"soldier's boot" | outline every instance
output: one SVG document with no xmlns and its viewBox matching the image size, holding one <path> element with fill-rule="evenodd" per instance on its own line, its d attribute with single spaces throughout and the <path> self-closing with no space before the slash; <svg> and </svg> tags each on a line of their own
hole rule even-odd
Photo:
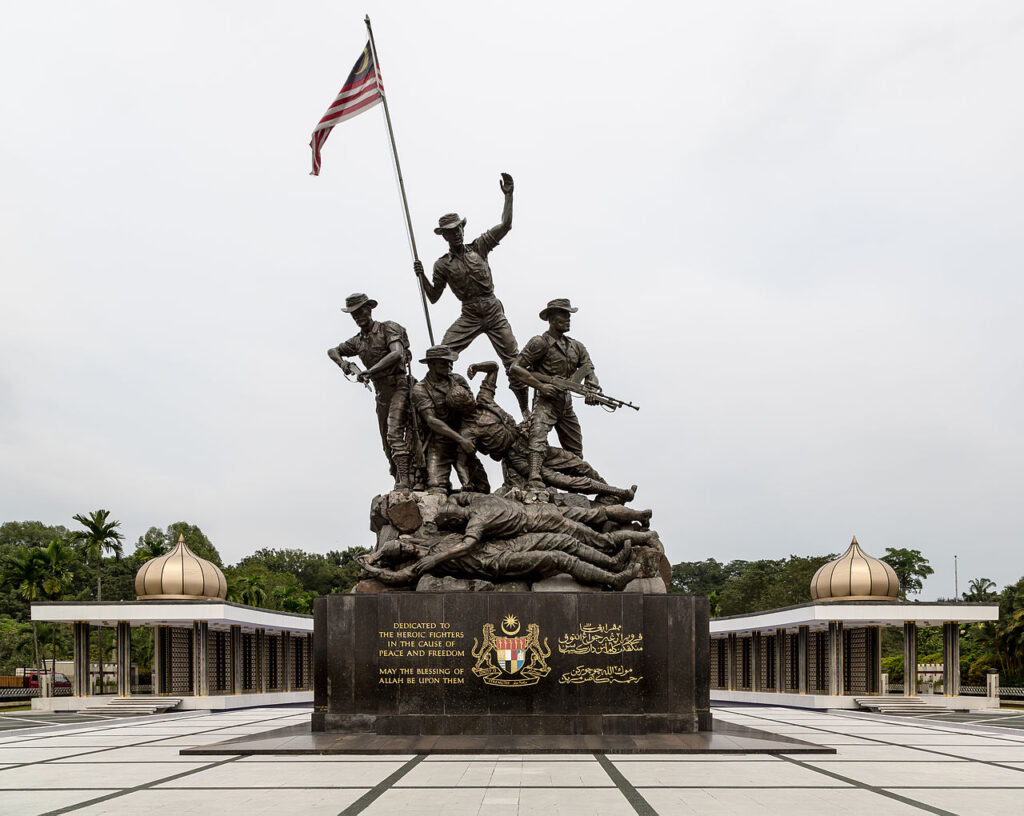
<svg viewBox="0 0 1024 816">
<path fill-rule="evenodd" d="M 615 558 L 611 567 L 617 571 L 621 571 L 629 564 L 632 552 L 632 547 L 630 542 L 626 541 L 619 553 Z"/>
<path fill-rule="evenodd" d="M 398 454 L 393 457 L 396 470 L 396 478 L 394 486 L 394 491 L 409 492 L 412 486 L 412 482 L 410 472 L 411 460 L 411 456 L 407 454 Z"/>
<path fill-rule="evenodd" d="M 535 490 L 542 490 L 545 486 L 541 476 L 541 470 L 545 456 L 545 452 L 536 452 L 531 450 L 529 453 L 529 474 L 527 488 Z"/>
<path fill-rule="evenodd" d="M 530 414 L 529 405 L 528 386 L 524 383 L 513 380 L 510 383 L 510 389 L 516 397 L 522 415 L 524 419 L 529 419 Z"/>
<path fill-rule="evenodd" d="M 573 577 L 581 583 L 593 585 L 605 585 L 621 591 L 639 572 L 639 564 L 635 563 L 622 572 L 614 573 L 607 571 L 596 566 L 585 562 L 579 562 L 573 572 Z"/>
<path fill-rule="evenodd" d="M 576 544 L 569 552 L 580 560 L 603 569 L 617 572 L 623 569 L 629 561 L 632 549 L 628 540 L 617 555 L 613 556 L 604 553 L 600 550 L 582 543 Z"/>
<path fill-rule="evenodd" d="M 656 531 L 644 530 L 626 529 L 624 530 L 617 530 L 604 534 L 606 538 L 616 544 L 621 544 L 627 541 L 631 542 L 635 546 L 644 546 L 653 541 L 658 540 L 658 535 Z"/>
<path fill-rule="evenodd" d="M 644 527 L 648 529 L 652 515 L 652 511 L 648 509 L 644 510 L 639 510 L 618 506 L 609 506 L 605 508 L 605 512 L 609 520 L 617 523 L 624 524 L 632 522 L 638 522 Z M 635 492 L 635 485 L 633 489 Z"/>
</svg>

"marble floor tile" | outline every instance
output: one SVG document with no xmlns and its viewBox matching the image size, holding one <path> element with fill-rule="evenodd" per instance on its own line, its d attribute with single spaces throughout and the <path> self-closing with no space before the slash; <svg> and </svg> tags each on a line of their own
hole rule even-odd
<svg viewBox="0 0 1024 816">
<path fill-rule="evenodd" d="M 965 816 L 1003 816 L 1021 811 L 1019 794 L 1015 791 L 974 789 L 916 789 L 912 790 L 896 789 L 895 793 L 947 811 Z"/>
<path fill-rule="evenodd" d="M 922 816 L 920 809 L 863 789 L 855 788 L 831 789 L 750 789 L 674 790 L 640 789 L 640 792 L 657 813 L 675 816 L 780 816 L 820 816 L 824 814 L 850 816 Z"/>
<path fill-rule="evenodd" d="M 115 792 L 115 789 L 103 790 L 63 790 L 54 790 L 4 791 L 0 796 L 0 813 L 21 816 L 38 816 L 49 811 L 69 806 Z"/>
<path fill-rule="evenodd" d="M 956 757 L 945 756 L 917 748 L 876 744 L 872 745 L 834 745 L 837 753 L 831 756 L 809 757 L 801 757 L 816 762 L 824 762 L 839 763 L 858 760 L 869 761 L 911 761 L 952 762 L 961 761 Z"/>
<path fill-rule="evenodd" d="M 728 787 L 809 786 L 840 787 L 848 784 L 812 770 L 783 761 L 779 763 L 747 762 L 715 763 L 634 762 L 615 765 L 633 786 L 724 786 Z"/>
<path fill-rule="evenodd" d="M 236 761 L 201 771 L 181 780 L 173 780 L 159 786 L 162 788 L 199 787 L 269 787 L 282 786 L 309 787 L 323 786 L 344 787 L 372 787 L 400 768 L 404 763 L 379 759 L 375 762 L 325 763 L 243 763 Z"/>
<path fill-rule="evenodd" d="M 95 764 L 60 764 L 50 763 L 13 768 L 0 772 L 0 790 L 15 788 L 31 788 L 44 789 L 56 787 L 79 788 L 123 788 L 144 784 L 191 769 L 201 768 L 205 763 L 175 763 L 117 763 Z"/>
<path fill-rule="evenodd" d="M 1024 773 L 1008 768 L 1002 768 L 974 762 L 961 763 L 921 762 L 866 763 L 853 761 L 840 764 L 808 761 L 808 765 L 819 767 L 866 784 L 880 787 L 931 786 L 939 787 L 948 785 L 970 787 L 1004 786 L 1024 789 Z"/>
<path fill-rule="evenodd" d="M 164 812 L 176 816 L 208 816 L 212 813 L 237 814 L 241 816 L 280 816 L 284 814 L 302 814 L 306 816 L 335 816 L 364 794 L 366 790 L 321 790 L 317 789 L 261 790 L 242 789 L 204 790 L 147 789 L 128 794 L 75 811 L 73 816 L 99 816 L 103 815 L 134 816 Z"/>
<path fill-rule="evenodd" d="M 85 753 L 93 749 L 77 747 L 54 747 L 41 744 L 32 746 L 13 748 L 6 748 L 0 747 L 0 763 L 7 764 L 15 764 L 44 761 L 62 757 L 69 757 Z"/>
</svg>

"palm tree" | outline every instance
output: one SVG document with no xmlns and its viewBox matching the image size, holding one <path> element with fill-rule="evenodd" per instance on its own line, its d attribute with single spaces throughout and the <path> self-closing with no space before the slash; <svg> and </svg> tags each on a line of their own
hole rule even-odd
<svg viewBox="0 0 1024 816">
<path fill-rule="evenodd" d="M 3 564 L 3 572 L 4 582 L 14 585 L 15 593 L 29 604 L 39 599 L 42 588 L 43 575 L 41 551 L 38 547 L 21 546 L 14 554 L 8 555 Z M 40 664 L 40 657 L 36 624 L 36 620 L 31 620 L 35 666 L 38 668 Z"/>
<path fill-rule="evenodd" d="M 304 591 L 295 585 L 285 588 L 277 585 L 271 594 L 271 607 L 282 611 L 298 613 L 306 613 L 310 611 L 312 606 L 312 594 Z"/>
<path fill-rule="evenodd" d="M 993 600 L 997 597 L 995 591 L 996 583 L 990 579 L 981 577 L 971 580 L 968 591 L 963 594 L 963 599 L 967 601 L 984 602 Z"/>
<path fill-rule="evenodd" d="M 240 577 L 233 582 L 231 596 L 236 600 L 247 605 L 259 607 L 264 606 L 267 600 L 267 591 L 264 577 L 257 575 Z"/>
<path fill-rule="evenodd" d="M 120 526 L 120 521 L 108 521 L 109 511 L 105 509 L 99 509 L 90 513 L 88 517 L 78 514 L 72 517 L 87 529 L 75 532 L 75 540 L 81 543 L 87 558 L 95 562 L 97 571 L 97 601 L 101 601 L 101 565 L 104 551 L 111 553 L 119 559 L 123 551 L 121 543 L 124 537 L 116 528 Z"/>
<path fill-rule="evenodd" d="M 160 556 L 167 552 L 168 547 L 156 539 L 146 538 L 136 547 L 135 554 L 138 556 L 139 560 L 144 562 Z"/>
<path fill-rule="evenodd" d="M 74 580 L 74 573 L 72 567 L 75 557 L 73 552 L 62 539 L 53 539 L 46 548 L 40 552 L 40 560 L 42 575 L 41 589 L 50 601 L 58 601 Z M 51 654 L 55 668 L 56 652 L 56 639 L 57 627 L 53 625 L 51 635 Z"/>
</svg>

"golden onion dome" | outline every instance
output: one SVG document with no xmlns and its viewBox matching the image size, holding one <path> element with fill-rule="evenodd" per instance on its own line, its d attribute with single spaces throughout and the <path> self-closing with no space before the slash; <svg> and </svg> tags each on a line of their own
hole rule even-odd
<svg viewBox="0 0 1024 816">
<path fill-rule="evenodd" d="M 193 553 L 185 543 L 184 536 L 180 534 L 178 544 L 170 552 L 145 562 L 136 574 L 135 585 L 138 600 L 169 599 L 194 600 L 225 600 L 227 595 L 227 586 L 224 574 L 217 566 Z"/>
<path fill-rule="evenodd" d="M 892 567 L 885 562 L 865 554 L 854 537 L 849 547 L 843 555 L 819 568 L 812 578 L 810 585 L 811 598 L 815 601 L 860 600 L 871 601 L 898 601 L 899 581 Z"/>
</svg>

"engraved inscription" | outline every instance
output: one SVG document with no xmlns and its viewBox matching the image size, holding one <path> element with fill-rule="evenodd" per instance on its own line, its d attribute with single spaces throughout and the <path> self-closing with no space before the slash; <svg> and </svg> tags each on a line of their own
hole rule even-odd
<svg viewBox="0 0 1024 816">
<path fill-rule="evenodd" d="M 558 641 L 558 651 L 563 654 L 583 655 L 588 654 L 602 654 L 613 655 L 631 652 L 643 652 L 643 634 L 624 634 L 620 624 L 595 624 L 587 623 L 579 625 L 579 632 L 563 634 Z"/>
<path fill-rule="evenodd" d="M 393 622 L 389 629 L 378 631 L 378 642 L 377 653 L 379 661 L 378 685 L 457 685 L 465 683 L 465 669 L 458 666 L 429 664 L 438 660 L 447 662 L 453 658 L 465 658 L 465 632 L 452 629 L 449 622 Z"/>
<path fill-rule="evenodd" d="M 563 673 L 559 679 L 559 684 L 572 684 L 591 683 L 602 684 L 607 683 L 630 684 L 640 682 L 644 677 L 635 675 L 631 668 L 620 666 L 595 667 L 578 666 L 571 671 Z"/>
</svg>

